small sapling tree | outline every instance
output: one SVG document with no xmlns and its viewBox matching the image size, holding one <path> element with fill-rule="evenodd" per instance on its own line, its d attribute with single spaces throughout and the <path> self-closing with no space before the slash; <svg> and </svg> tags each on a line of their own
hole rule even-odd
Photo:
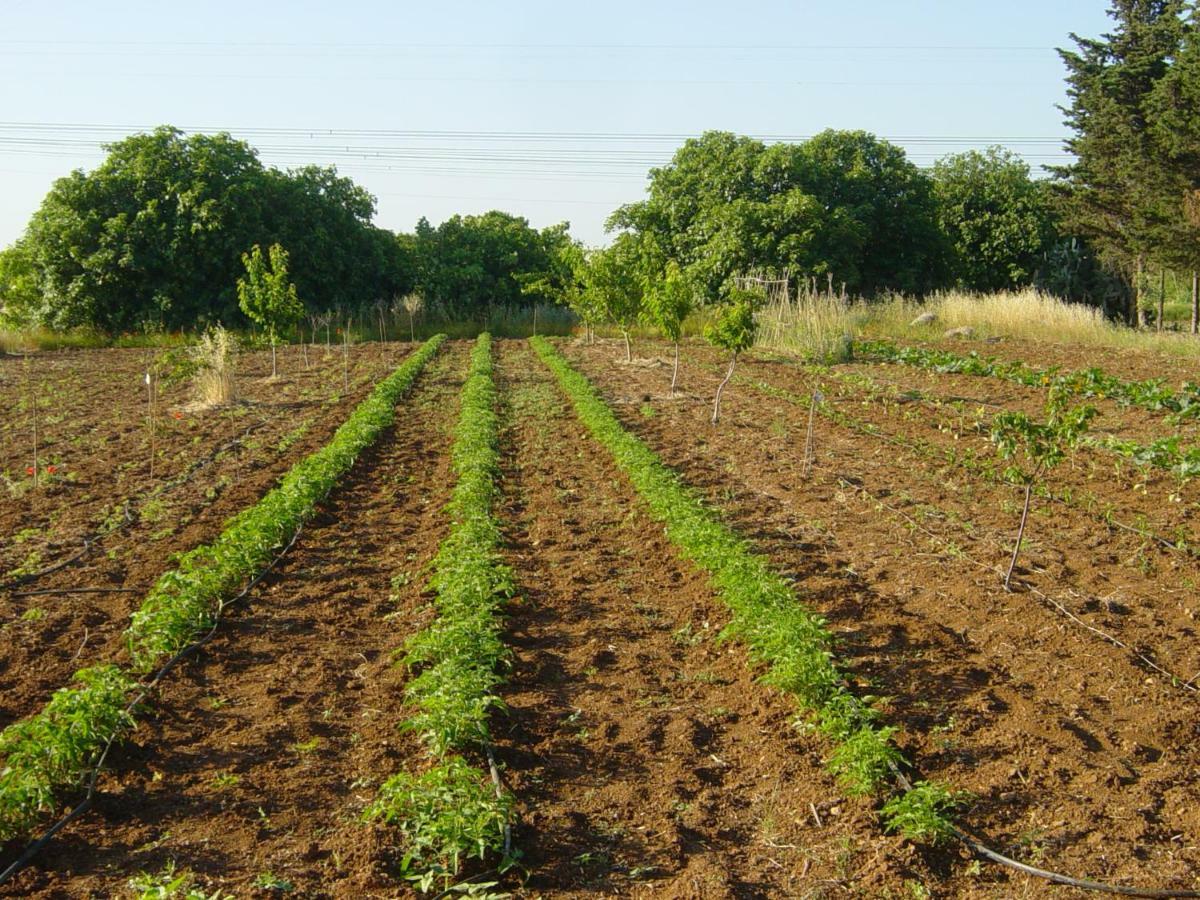
<svg viewBox="0 0 1200 900">
<path fill-rule="evenodd" d="M 424 299 L 422 294 L 418 292 L 411 292 L 402 298 L 401 303 L 402 307 L 407 314 L 410 326 L 410 342 L 415 343 L 415 317 L 423 311 L 424 307 Z"/>
<path fill-rule="evenodd" d="M 300 320 L 306 310 L 297 295 L 295 286 L 288 280 L 288 253 L 278 244 L 272 244 L 265 260 L 260 245 L 255 245 L 249 253 L 242 254 L 247 277 L 238 279 L 237 288 L 240 308 L 254 322 L 267 329 L 272 353 L 272 378 L 277 377 L 276 348 L 278 331 Z"/>
<path fill-rule="evenodd" d="M 626 362 L 632 362 L 630 334 L 642 316 L 644 291 L 637 265 L 638 250 L 634 236 L 628 233 L 620 234 L 610 247 L 594 251 L 588 259 L 587 290 L 596 306 L 621 332 L 624 339 Z"/>
<path fill-rule="evenodd" d="M 729 291 L 723 302 L 717 307 L 714 318 L 704 329 L 704 337 L 710 343 L 719 348 L 730 352 L 731 356 L 728 370 L 718 388 L 714 399 L 712 423 L 716 424 L 719 420 L 721 399 L 724 390 L 733 375 L 738 355 L 753 345 L 756 330 L 755 310 L 762 297 L 756 292 L 736 287 Z"/>
<path fill-rule="evenodd" d="M 693 302 L 693 291 L 676 261 L 668 261 L 661 278 L 647 287 L 644 297 L 643 317 L 674 345 L 674 359 L 670 389 L 670 396 L 675 397 L 678 377 L 680 345 L 683 323 L 692 310 Z"/>
<path fill-rule="evenodd" d="M 1008 591 L 1022 542 L 1033 490 L 1047 472 L 1059 464 L 1069 450 L 1078 445 L 1096 411 L 1092 406 L 1067 407 L 1065 392 L 1056 389 L 1052 392 L 1046 408 L 1046 422 L 1038 423 L 1022 412 L 1004 412 L 993 418 L 991 437 L 1002 459 L 1012 462 L 1004 473 L 1007 480 L 1024 488 L 1024 505 L 1012 557 L 1004 581 L 1004 587 Z"/>
</svg>

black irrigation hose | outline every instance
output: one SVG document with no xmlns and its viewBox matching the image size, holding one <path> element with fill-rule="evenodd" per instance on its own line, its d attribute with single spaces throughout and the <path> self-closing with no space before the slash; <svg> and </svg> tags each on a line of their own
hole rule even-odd
<svg viewBox="0 0 1200 900">
<path fill-rule="evenodd" d="M 1142 898 L 1200 898 L 1200 891 L 1184 889 L 1164 889 L 1127 887 L 1086 879 L 1081 879 L 1033 866 L 1011 858 L 989 847 L 980 840 L 952 823 L 951 834 L 977 856 L 997 864 L 1052 883 L 1090 891 Z M 889 766 L 897 782 L 905 794 L 913 790 L 913 784 L 896 764 L 889 762 Z"/>
<path fill-rule="evenodd" d="M 214 637 L 220 625 L 224 611 L 244 599 L 249 593 L 267 574 L 271 572 L 292 548 L 303 530 L 302 523 L 286 545 L 268 565 L 250 581 L 238 595 L 220 604 L 216 620 L 205 635 L 183 648 L 167 661 L 141 689 L 125 708 L 125 715 L 129 716 L 172 670 L 186 657 L 197 651 Z M 5 884 L 24 868 L 50 841 L 57 833 L 90 808 L 97 792 L 97 783 L 107 757 L 117 738 L 119 732 L 114 732 L 108 739 L 95 764 L 88 779 L 88 787 L 84 797 L 70 812 L 56 822 L 40 837 L 28 845 L 19 858 L 0 873 L 0 886 Z"/>
</svg>

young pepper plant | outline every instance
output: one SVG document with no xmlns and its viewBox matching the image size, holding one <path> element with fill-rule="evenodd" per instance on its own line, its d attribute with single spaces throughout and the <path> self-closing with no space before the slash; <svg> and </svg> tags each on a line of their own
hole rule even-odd
<svg viewBox="0 0 1200 900">
<path fill-rule="evenodd" d="M 1004 581 L 1004 588 L 1008 590 L 1021 547 L 1033 490 L 1045 474 L 1061 462 L 1068 451 L 1078 445 L 1091 420 L 1096 414 L 1096 409 L 1090 405 L 1067 407 L 1065 391 L 1054 390 L 1046 406 L 1046 422 L 1038 423 L 1022 412 L 1004 412 L 993 418 L 991 437 L 1002 459 L 1012 462 L 1003 473 L 1008 481 L 1024 487 L 1024 505 L 1012 557 Z"/>
</svg>

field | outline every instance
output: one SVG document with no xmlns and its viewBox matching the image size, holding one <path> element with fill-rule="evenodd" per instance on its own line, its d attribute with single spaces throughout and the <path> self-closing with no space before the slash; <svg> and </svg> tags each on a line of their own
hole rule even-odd
<svg viewBox="0 0 1200 900">
<path fill-rule="evenodd" d="M 430 768 L 428 731 L 397 726 L 420 718 L 406 646 L 451 617 L 456 530 L 472 518 L 455 486 L 479 476 L 495 490 L 475 497 L 497 523 L 498 542 L 478 555 L 499 574 L 494 632 L 502 643 L 483 740 L 453 749 L 486 771 L 485 747 L 512 802 L 513 867 L 497 874 L 495 853 L 463 870 L 519 897 L 1085 897 L 971 856 L 958 842 L 914 842 L 883 827 L 879 795 L 857 796 L 827 766 L 835 743 L 762 677 L 772 665 L 742 629 L 726 640 L 728 583 L 703 555 L 681 546 L 680 532 L 626 456 L 615 457 L 535 345 L 510 340 L 476 346 L 446 341 L 395 405 L 395 415 L 291 536 L 271 543 L 287 550 L 221 619 L 210 641 L 164 676 L 108 757 L 93 806 L 56 835 L 0 896 L 405 896 L 403 837 L 380 817 L 363 822 L 389 777 Z M 1200 890 L 1200 524 L 1200 489 L 1182 467 L 1200 440 L 1200 419 L 1113 399 L 1107 389 L 1074 398 L 1098 408 L 1085 442 L 1039 480 L 1011 592 L 1002 585 L 1021 511 L 1022 490 L 1005 481 L 988 430 L 1005 410 L 1041 417 L 1055 372 L 1034 383 L 881 361 L 866 355 L 828 369 L 758 352 L 740 360 L 715 427 L 708 420 L 726 360 L 700 343 L 685 343 L 679 393 L 668 396 L 670 347 L 640 340 L 630 365 L 619 342 L 553 344 L 634 434 L 826 623 L 847 695 L 871 698 L 913 778 L 964 792 L 953 822 L 990 847 L 1040 868 L 1129 886 Z M 291 348 L 275 381 L 266 354 L 243 359 L 242 402 L 222 410 L 191 411 L 182 388 L 162 398 L 151 474 L 142 350 L 91 350 L 0 358 L 0 467 L 8 482 L 0 507 L 0 728 L 34 715 L 79 667 L 128 660 L 129 617 L 182 552 L 217 539 L 230 516 L 254 504 L 298 461 L 327 444 L 372 388 L 415 351 L 411 344 L 362 344 L 345 359 L 316 347 L 308 369 Z M 1124 379 L 1163 378 L 1173 390 L 1193 375 L 1180 358 L 1013 341 L 940 345 L 1063 372 L 1096 365 Z M 39 396 L 41 462 L 56 468 L 38 488 L 31 484 L 30 396 Z M 461 425 L 493 395 L 471 390 L 494 381 L 496 421 Z M 459 439 L 492 426 L 496 461 L 471 462 L 488 442 Z M 45 826 L 83 793 L 70 788 L 43 809 Z M 0 870 L 20 854 L 26 839 L 0 844 Z"/>
</svg>

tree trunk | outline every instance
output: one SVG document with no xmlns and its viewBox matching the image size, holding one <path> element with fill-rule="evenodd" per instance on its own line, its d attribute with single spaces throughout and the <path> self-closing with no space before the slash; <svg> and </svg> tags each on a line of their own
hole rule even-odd
<svg viewBox="0 0 1200 900">
<path fill-rule="evenodd" d="M 415 343 L 415 332 L 414 315 L 411 311 L 409 314 L 410 320 L 410 343 Z"/>
<path fill-rule="evenodd" d="M 1160 334 L 1164 330 L 1165 300 L 1165 269 L 1160 270 L 1160 288 L 1158 300 L 1157 323 L 1157 330 Z"/>
<path fill-rule="evenodd" d="M 1191 297 L 1192 303 L 1191 332 L 1193 335 L 1200 333 L 1200 272 L 1193 271 L 1192 276 L 1192 286 Z"/>
<path fill-rule="evenodd" d="M 273 379 L 277 377 L 276 352 L 276 344 L 274 338 L 271 339 L 271 350 L 272 372 L 271 376 Z"/>
<path fill-rule="evenodd" d="M 715 396 L 712 420 L 712 424 L 717 424 L 719 420 L 720 406 L 723 391 L 733 375 L 738 353 L 735 351 L 732 356 L 729 368 L 725 377 L 719 386 Z"/>
<path fill-rule="evenodd" d="M 622 334 L 624 339 L 626 358 L 626 363 L 632 363 L 630 336 L 628 330 L 622 328 Z"/>
<path fill-rule="evenodd" d="M 1141 306 L 1142 290 L 1142 275 L 1143 263 L 1141 255 L 1136 258 L 1135 266 L 1134 281 L 1134 288 L 1131 298 L 1132 307 L 1128 312 L 1127 319 L 1130 326 L 1136 328 L 1139 324 Z"/>
<path fill-rule="evenodd" d="M 1023 510 L 1017 537 L 1009 567 L 1004 580 L 1004 587 L 1006 591 L 1010 590 L 1010 582 L 1017 560 L 1022 543 L 1030 504 L 1032 488 L 1032 482 L 1025 485 L 1025 494 Z"/>
<path fill-rule="evenodd" d="M 674 361 L 672 377 L 670 388 L 670 393 L 671 399 L 675 397 L 678 376 L 680 349 L 678 339 L 674 343 Z"/>
</svg>

